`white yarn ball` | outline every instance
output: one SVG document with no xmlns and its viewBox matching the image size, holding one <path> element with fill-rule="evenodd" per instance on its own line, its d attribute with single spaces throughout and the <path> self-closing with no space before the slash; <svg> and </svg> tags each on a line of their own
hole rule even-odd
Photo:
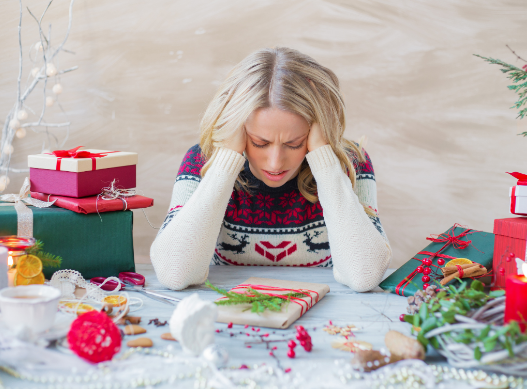
<svg viewBox="0 0 528 389">
<path fill-rule="evenodd" d="M 3 152 L 8 155 L 12 154 L 14 150 L 13 146 L 10 144 L 6 144 L 4 147 Z"/>
<path fill-rule="evenodd" d="M 15 134 L 17 138 L 21 139 L 25 137 L 26 136 L 26 132 L 25 128 L 19 128 L 16 132 Z"/>
<path fill-rule="evenodd" d="M 214 324 L 218 315 L 217 306 L 211 302 L 201 300 L 196 292 L 190 296 L 183 299 L 174 311 L 170 320 L 170 331 L 173 337 L 177 339 L 185 352 L 191 355 L 196 356 L 200 355 L 207 346 L 214 343 L 215 331 Z"/>
<path fill-rule="evenodd" d="M 46 99 L 46 106 L 49 107 L 53 106 L 53 105 L 55 101 L 53 97 L 49 96 L 47 96 Z"/>
<path fill-rule="evenodd" d="M 20 122 L 16 118 L 12 118 L 9 123 L 9 127 L 13 129 L 18 129 L 20 126 Z"/>
<path fill-rule="evenodd" d="M 46 75 L 51 77 L 57 74 L 57 70 L 54 64 L 52 63 L 48 63 L 46 69 Z"/>
<path fill-rule="evenodd" d="M 39 75 L 40 69 L 41 68 L 35 67 L 31 70 L 31 74 L 33 77 L 37 77 Z"/>
<path fill-rule="evenodd" d="M 28 114 L 27 111 L 26 111 L 22 109 L 23 110 L 19 110 L 17 114 L 17 118 L 20 120 L 26 120 L 28 118 Z"/>
<path fill-rule="evenodd" d="M 58 83 L 54 85 L 52 89 L 53 91 L 53 93 L 57 94 L 57 95 L 62 93 L 63 89 L 61 85 L 61 84 Z"/>
</svg>

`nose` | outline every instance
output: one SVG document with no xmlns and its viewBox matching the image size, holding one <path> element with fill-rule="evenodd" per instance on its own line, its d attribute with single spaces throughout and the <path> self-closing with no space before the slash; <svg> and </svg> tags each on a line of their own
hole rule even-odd
<svg viewBox="0 0 528 389">
<path fill-rule="evenodd" d="M 268 170 L 272 171 L 277 172 L 283 169 L 284 165 L 285 154 L 283 148 L 280 145 L 269 147 L 268 162 Z"/>
</svg>

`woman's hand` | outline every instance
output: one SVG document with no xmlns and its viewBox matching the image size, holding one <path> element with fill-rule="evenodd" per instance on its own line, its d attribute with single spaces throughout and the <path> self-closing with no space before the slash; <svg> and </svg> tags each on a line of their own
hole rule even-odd
<svg viewBox="0 0 528 389">
<path fill-rule="evenodd" d="M 308 152 L 310 152 L 320 147 L 327 145 L 328 143 L 325 138 L 323 133 L 318 123 L 314 122 L 312 125 L 308 136 L 307 143 Z"/>
<path fill-rule="evenodd" d="M 241 154 L 243 154 L 246 148 L 247 138 L 245 127 L 243 127 L 239 130 L 238 130 L 234 136 L 224 142 L 224 147 L 232 150 L 237 152 Z"/>
</svg>

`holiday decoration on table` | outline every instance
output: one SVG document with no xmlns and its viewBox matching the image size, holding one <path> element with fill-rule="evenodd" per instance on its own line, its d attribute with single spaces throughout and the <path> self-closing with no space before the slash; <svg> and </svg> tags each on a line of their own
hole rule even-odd
<svg viewBox="0 0 528 389">
<path fill-rule="evenodd" d="M 457 261 L 457 259 L 451 261 L 443 268 L 441 268 L 442 273 L 444 278 L 440 282 L 441 285 L 444 286 L 456 278 L 460 279 L 465 278 L 470 278 L 483 276 L 488 273 L 487 269 L 482 264 L 474 263 L 467 259 L 463 258 L 458 258 L 458 260 L 462 259 L 471 263 L 462 264 L 462 265 L 451 263 L 452 262 Z"/>
<path fill-rule="evenodd" d="M 328 285 L 322 284 L 252 277 L 241 284 L 233 288 L 229 292 L 213 287 L 216 291 L 224 296 L 214 302 L 218 305 L 218 322 L 248 325 L 285 329 L 297 320 L 326 295 L 330 290 Z"/>
<path fill-rule="evenodd" d="M 106 213 L 102 222 L 97 214 L 84 215 L 54 206 L 45 208 L 33 207 L 27 207 L 30 213 L 21 219 L 16 207 L 9 203 L 0 202 L 0 236 L 17 234 L 22 224 L 31 226 L 31 235 L 45 243 L 46 251 L 63 258 L 59 268 L 77 270 L 88 278 L 100 276 L 104 277 L 117 275 L 120 271 L 135 271 L 132 231 L 133 225 L 133 214 L 131 210 Z M 52 277 L 53 269 L 45 267 L 43 273 L 46 278 Z M 12 206 L 2 206 L 2 204 L 9 204 Z"/>
<path fill-rule="evenodd" d="M 12 167 L 11 158 L 15 151 L 14 140 L 25 138 L 28 129 L 35 133 L 45 135 L 43 149 L 51 147 L 52 142 L 61 148 L 69 136 L 70 124 L 64 111 L 59 102 L 59 96 L 63 90 L 60 80 L 62 75 L 77 69 L 77 65 L 67 69 L 58 69 L 58 55 L 63 51 L 72 52 L 65 49 L 65 44 L 69 35 L 72 23 L 72 8 L 75 0 L 71 0 L 69 8 L 69 23 L 63 39 L 52 44 L 51 36 L 54 40 L 57 35 L 51 31 L 51 24 L 45 26 L 46 32 L 43 31 L 41 23 L 49 7 L 49 4 L 38 18 L 33 14 L 29 8 L 22 6 L 22 0 L 19 0 L 20 10 L 18 29 L 19 57 L 19 69 L 17 85 L 16 102 L 5 118 L 0 141 L 0 192 L 4 191 L 10 182 L 9 173 L 27 172 L 29 170 Z M 35 38 L 35 43 L 31 45 L 28 54 L 33 67 L 27 75 L 23 75 L 23 52 L 21 28 L 24 7 L 30 15 L 38 24 L 38 34 Z M 27 102 L 30 95 L 40 83 L 44 96 L 42 105 L 40 109 L 31 108 Z M 66 121 L 57 123 L 48 122 L 45 118 L 47 112 L 55 109 L 66 117 Z M 58 137 L 53 133 L 58 128 L 63 139 L 59 145 Z M 26 89 L 21 89 L 21 81 L 27 77 L 28 81 Z M 25 70 L 32 67 L 25 66 Z M 49 92 L 50 88 L 53 93 Z"/>
<path fill-rule="evenodd" d="M 489 369 L 511 374 L 521 374 L 526 372 L 526 336 L 521 331 L 518 321 L 512 321 L 504 325 L 505 318 L 504 314 L 505 304 L 504 291 L 494 291 L 487 295 L 484 291 L 484 285 L 479 280 L 474 280 L 468 288 L 466 281 L 461 282 L 458 288 L 451 285 L 420 304 L 419 311 L 412 315 L 404 315 L 403 320 L 411 324 L 413 332 L 417 334 L 417 339 L 425 348 L 429 343 L 448 359 L 448 363 L 457 367 L 477 367 L 484 365 Z M 415 300 L 420 292 L 415 293 Z"/>
<path fill-rule="evenodd" d="M 519 259 L 516 259 L 518 263 L 520 262 L 522 273 L 520 274 L 510 274 L 506 280 L 506 292 L 505 313 L 504 322 L 509 323 L 513 321 L 519 322 L 519 325 L 522 332 L 526 333 L 528 315 L 527 317 L 527 307 L 528 303 L 527 294 L 527 280 L 528 266 L 526 262 Z"/>
<path fill-rule="evenodd" d="M 90 311 L 79 316 L 72 324 L 67 337 L 69 345 L 71 350 L 80 357 L 94 363 L 97 363 L 111 360 L 113 356 L 119 352 L 121 347 L 121 335 L 119 330 L 112 320 L 104 312 Z"/>
<path fill-rule="evenodd" d="M 208 346 L 214 343 L 215 329 L 214 324 L 218 314 L 216 305 L 211 302 L 201 300 L 197 293 L 192 294 L 192 295 L 181 300 L 172 315 L 169 323 L 171 335 L 178 340 L 185 352 L 191 355 L 196 356 L 200 355 Z"/>
<path fill-rule="evenodd" d="M 137 153 L 89 149 L 85 150 L 78 150 L 83 146 L 79 146 L 69 150 L 58 150 L 48 153 L 28 156 L 28 163 L 30 170 L 31 191 L 62 196 L 75 197 L 83 197 L 99 195 L 103 189 L 115 180 L 120 188 L 127 189 L 136 187 L 136 167 L 138 159 Z"/>
<path fill-rule="evenodd" d="M 495 289 L 505 288 L 506 284 L 506 280 L 510 275 L 523 274 L 517 270 L 516 258 L 525 259 L 526 254 L 527 236 L 527 221 L 526 217 L 514 217 L 512 218 L 496 219 L 494 222 L 494 232 L 495 236 L 493 260 L 493 280 L 492 287 Z"/>
<path fill-rule="evenodd" d="M 515 186 L 510 187 L 510 213 L 517 215 L 527 215 L 527 175 L 517 172 L 507 173 L 514 177 L 518 180 Z"/>
<path fill-rule="evenodd" d="M 448 262 L 457 258 L 464 258 L 490 269 L 492 264 L 494 243 L 494 235 L 490 233 L 474 230 L 455 224 L 444 233 L 437 235 L 432 235 L 426 239 L 432 242 L 425 248 L 378 285 L 383 289 L 404 296 L 413 296 L 417 290 L 426 289 L 429 285 L 434 284 L 433 280 L 444 278 L 441 270 Z"/>
</svg>

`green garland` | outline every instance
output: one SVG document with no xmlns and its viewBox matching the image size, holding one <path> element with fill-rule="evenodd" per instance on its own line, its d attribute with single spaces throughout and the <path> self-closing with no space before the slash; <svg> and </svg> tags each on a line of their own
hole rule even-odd
<svg viewBox="0 0 528 389">
<path fill-rule="evenodd" d="M 62 257 L 51 254 L 43 251 L 43 245 L 44 247 L 43 241 L 37 240 L 34 246 L 26 250 L 27 255 L 33 255 L 37 257 L 41 260 L 43 267 L 49 267 L 60 268 L 62 261 Z"/>
<path fill-rule="evenodd" d="M 413 325 L 413 331 L 418 333 L 417 339 L 425 348 L 430 343 L 434 348 L 439 349 L 440 345 L 436 337 L 426 338 L 425 334 L 434 329 L 455 322 L 455 315 L 466 315 L 469 311 L 484 306 L 489 300 L 504 295 L 504 290 L 493 291 L 486 295 L 482 282 L 474 280 L 470 287 L 466 289 L 466 282 L 462 282 L 458 289 L 451 285 L 447 289 L 440 292 L 430 300 L 422 303 L 418 312 L 413 315 L 405 315 L 404 320 Z M 487 352 L 494 350 L 498 344 L 503 349 L 508 350 L 510 357 L 514 357 L 512 346 L 527 341 L 527 336 L 521 332 L 517 322 L 512 320 L 509 324 L 490 334 L 491 325 L 487 326 L 481 331 L 466 330 L 452 338 L 457 342 L 467 344 L 476 342 L 480 345 L 475 348 L 474 358 L 479 361 L 482 356 L 481 346 Z M 440 313 L 440 317 L 436 317 L 435 313 Z"/>
<path fill-rule="evenodd" d="M 213 285 L 207 280 L 204 285 L 227 298 L 220 300 L 214 302 L 219 306 L 226 305 L 251 304 L 251 312 L 259 314 L 267 309 L 276 312 L 281 311 L 283 305 L 288 304 L 293 297 L 306 297 L 306 295 L 302 293 L 288 293 L 283 295 L 288 298 L 286 299 L 272 296 L 261 293 L 251 288 L 247 288 L 245 293 L 228 292 Z M 248 308 L 243 311 L 250 309 Z"/>
<path fill-rule="evenodd" d="M 489 63 L 499 65 L 503 68 L 499 69 L 504 73 L 508 74 L 508 78 L 513 81 L 514 85 L 509 85 L 508 89 L 515 91 L 518 95 L 518 100 L 512 108 L 520 109 L 519 113 L 517 117 L 521 119 L 525 117 L 527 110 L 526 106 L 527 100 L 527 83 L 526 79 L 527 75 L 527 71 L 497 59 L 488 58 L 475 54 L 474 55 L 483 59 Z M 517 135 L 522 135 L 526 137 L 527 132 L 525 131 Z"/>
</svg>

